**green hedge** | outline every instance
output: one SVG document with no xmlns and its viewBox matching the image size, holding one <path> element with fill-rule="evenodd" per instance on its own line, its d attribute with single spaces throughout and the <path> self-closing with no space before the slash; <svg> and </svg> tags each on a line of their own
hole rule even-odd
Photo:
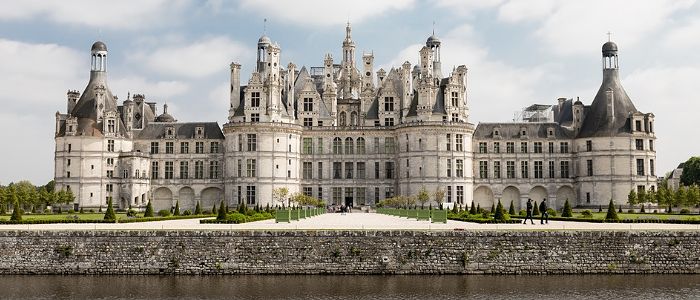
<svg viewBox="0 0 700 300">
<path fill-rule="evenodd" d="M 0 220 L 0 225 L 5 224 L 54 224 L 77 223 L 129 223 L 140 222 L 161 221 L 183 219 L 188 219 L 210 217 L 214 215 L 190 215 L 188 216 L 181 216 L 159 217 L 147 217 L 128 218 L 113 220 L 109 220 L 97 219 L 93 220 L 79 219 L 61 219 L 53 220 L 31 219 L 25 219 L 21 221 Z"/>
<path fill-rule="evenodd" d="M 185 216 L 183 215 L 179 216 L 159 217 L 144 217 L 125 219 L 118 219 L 118 223 L 132 223 L 139 222 L 162 221 L 172 220 L 185 219 L 193 219 L 200 218 L 213 217 L 216 215 L 208 214 L 206 215 L 189 215 Z"/>
<path fill-rule="evenodd" d="M 464 218 L 448 217 L 448 219 L 457 221 L 484 224 L 518 224 L 522 223 L 521 221 L 516 219 L 502 220 L 496 220 L 492 218 L 485 219 L 481 218 Z"/>
<path fill-rule="evenodd" d="M 584 218 L 576 218 L 554 217 L 550 217 L 549 220 L 565 221 L 578 222 L 601 223 L 654 223 L 677 224 L 700 224 L 700 220 L 694 220 L 656 219 L 633 219 L 611 220 L 600 219 Z M 517 216 L 512 217 L 515 218 L 522 219 L 525 217 Z"/>
<path fill-rule="evenodd" d="M 253 214 L 253 215 L 249 216 L 236 212 L 227 215 L 225 220 L 210 219 L 200 220 L 200 224 L 238 224 L 257 221 L 271 219 L 275 217 L 270 213 L 265 213 L 267 212 Z"/>
</svg>

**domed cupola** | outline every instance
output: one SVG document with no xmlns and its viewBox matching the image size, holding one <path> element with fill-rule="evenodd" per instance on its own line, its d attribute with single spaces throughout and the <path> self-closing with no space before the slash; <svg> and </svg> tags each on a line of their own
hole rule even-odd
<svg viewBox="0 0 700 300">
<path fill-rule="evenodd" d="M 176 122 L 177 120 L 173 119 L 175 118 L 167 112 L 168 106 L 167 104 L 164 104 L 164 110 L 163 114 L 162 114 L 157 117 L 156 116 L 155 122 L 172 123 Z"/>
</svg>

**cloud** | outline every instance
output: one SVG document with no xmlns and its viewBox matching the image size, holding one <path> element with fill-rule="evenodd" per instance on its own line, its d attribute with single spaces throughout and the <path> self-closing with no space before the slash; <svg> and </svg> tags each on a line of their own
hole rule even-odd
<svg viewBox="0 0 700 300">
<path fill-rule="evenodd" d="M 439 7 L 449 9 L 449 12 L 457 14 L 464 16 L 470 16 L 481 10 L 487 9 L 491 9 L 497 7 L 502 4 L 506 0 L 437 0 L 436 4 Z"/>
<path fill-rule="evenodd" d="M 507 22 L 515 22 L 539 20 L 551 13 L 556 6 L 555 0 L 550 0 L 512 1 L 512 0 L 505 3 L 499 7 L 498 12 L 499 20 Z"/>
<path fill-rule="evenodd" d="M 140 65 L 146 66 L 150 71 L 170 76 L 192 78 L 202 78 L 227 69 L 228 65 L 231 61 L 248 61 L 253 59 L 253 49 L 240 43 L 223 36 L 215 36 L 188 43 L 165 44 L 153 46 L 157 48 L 142 51 L 132 54 L 128 59 Z"/>
<path fill-rule="evenodd" d="M 307 0 L 286 1 L 264 0 L 242 0 L 240 4 L 241 9 L 254 12 L 273 20 L 281 20 L 284 22 L 306 25 L 330 25 L 343 24 L 348 21 L 357 22 L 376 16 L 386 16 L 388 12 L 407 9 L 413 7 L 415 0 L 365 0 L 343 1 Z"/>
<path fill-rule="evenodd" d="M 680 48 L 692 50 L 694 53 L 700 45 L 700 39 L 697 38 L 700 36 L 700 20 L 695 19 L 687 23 L 681 25 L 670 30 L 664 39 L 663 45 L 667 47 L 672 48 L 675 50 Z"/>
<path fill-rule="evenodd" d="M 153 81 L 143 77 L 135 75 L 126 75 L 118 78 L 108 79 L 108 83 L 112 92 L 120 96 L 120 101 L 126 100 L 127 93 L 136 94 L 144 94 L 149 101 L 165 102 L 176 96 L 182 95 L 190 90 L 189 84 L 178 81 Z"/>
<path fill-rule="evenodd" d="M 131 1 L 81 0 L 48 1 L 34 0 L 27 0 L 23 1 L 0 1 L 0 20 L 8 21 L 43 20 L 63 24 L 86 26 L 109 29 L 127 29 L 131 30 L 149 27 L 162 26 L 178 21 L 190 4 L 190 0 L 165 0 Z"/>
</svg>

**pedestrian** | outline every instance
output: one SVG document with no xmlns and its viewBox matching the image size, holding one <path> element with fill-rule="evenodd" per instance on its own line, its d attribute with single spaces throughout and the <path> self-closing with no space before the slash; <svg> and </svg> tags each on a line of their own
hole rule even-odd
<svg viewBox="0 0 700 300">
<path fill-rule="evenodd" d="M 535 225 L 532 214 L 533 208 L 532 200 L 530 199 L 529 198 L 526 204 L 526 216 L 524 221 L 523 224 L 526 224 L 526 222 L 528 218 L 531 220 L 531 224 Z"/>
<path fill-rule="evenodd" d="M 547 210 L 548 208 L 546 202 L 546 197 L 540 204 L 539 209 L 541 213 L 541 224 L 548 224 L 548 214 Z"/>
</svg>

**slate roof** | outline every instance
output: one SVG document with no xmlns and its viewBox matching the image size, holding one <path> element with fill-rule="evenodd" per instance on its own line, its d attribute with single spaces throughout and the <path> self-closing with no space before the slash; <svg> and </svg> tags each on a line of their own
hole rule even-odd
<svg viewBox="0 0 700 300">
<path fill-rule="evenodd" d="M 525 128 L 528 138 L 536 138 L 540 139 L 549 138 L 548 133 L 548 129 L 551 128 L 554 130 L 554 138 L 559 139 L 572 139 L 574 136 L 574 132 L 556 123 L 533 123 L 528 122 L 524 123 L 479 123 L 473 135 L 474 139 L 489 139 L 494 138 L 494 129 L 498 128 L 499 136 L 503 139 L 521 139 L 521 129 Z"/>
<path fill-rule="evenodd" d="M 217 122 L 198 122 L 176 123 L 164 123 L 152 122 L 139 132 L 135 139 L 145 140 L 158 139 L 164 138 L 167 127 L 174 127 L 175 133 L 175 138 L 180 139 L 189 139 L 194 138 L 196 126 L 204 126 L 204 139 L 224 139 L 224 136 L 220 126 Z"/>
<path fill-rule="evenodd" d="M 580 131 L 578 137 L 583 138 L 630 134 L 629 116 L 637 110 L 622 86 L 619 79 L 619 73 L 617 69 L 605 69 L 601 86 L 594 99 L 587 111 Z M 608 113 L 608 108 L 611 104 L 607 91 L 612 91 L 613 100 L 614 114 Z"/>
</svg>

